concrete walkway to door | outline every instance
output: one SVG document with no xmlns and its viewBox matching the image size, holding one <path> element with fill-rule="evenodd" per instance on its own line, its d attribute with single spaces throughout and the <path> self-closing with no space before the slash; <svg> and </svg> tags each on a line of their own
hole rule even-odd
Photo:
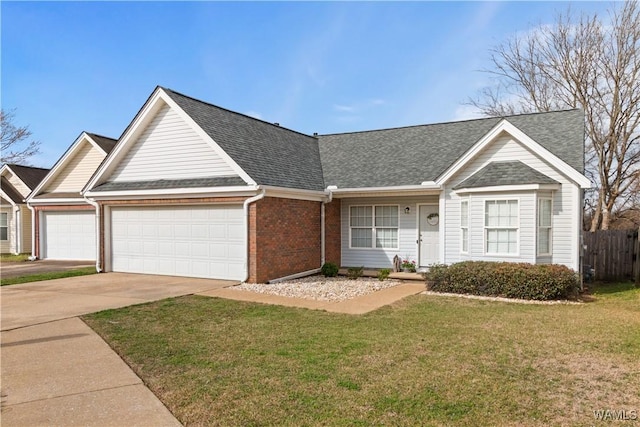
<svg viewBox="0 0 640 427">
<path fill-rule="evenodd" d="M 0 342 L 2 354 L 1 377 L 1 417 L 3 426 L 48 425 L 73 426 L 136 426 L 180 426 L 179 422 L 106 343 L 76 316 L 84 314 L 172 297 L 215 290 L 236 284 L 228 281 L 116 273 L 107 273 L 0 287 L 1 327 Z"/>
</svg>

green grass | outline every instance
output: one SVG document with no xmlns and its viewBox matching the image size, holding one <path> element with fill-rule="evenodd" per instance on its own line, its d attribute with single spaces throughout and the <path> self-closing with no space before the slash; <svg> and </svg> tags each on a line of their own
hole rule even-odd
<svg viewBox="0 0 640 427">
<path fill-rule="evenodd" d="M 1 254 L 0 257 L 0 261 L 3 262 L 23 262 L 28 261 L 30 254 L 26 253 L 22 253 L 24 254 L 13 255 L 15 254 Z"/>
<path fill-rule="evenodd" d="M 43 273 L 34 274 L 0 279 L 0 286 L 12 285 L 32 282 L 55 279 L 85 275 L 96 274 L 96 270 L 95 267 L 84 267 L 86 268 L 75 269 L 63 271 Z"/>
<path fill-rule="evenodd" d="M 318 425 L 345 426 L 394 425 L 532 426 L 597 424 L 592 411 L 600 409 L 640 410 L 640 289 L 622 286 L 612 292 L 596 292 L 593 302 L 579 305 L 527 305 L 419 295 L 363 316 L 354 316 L 193 296 L 189 296 L 93 314 L 84 318 L 124 359 L 184 425 L 279 425 L 291 426 Z"/>
</svg>

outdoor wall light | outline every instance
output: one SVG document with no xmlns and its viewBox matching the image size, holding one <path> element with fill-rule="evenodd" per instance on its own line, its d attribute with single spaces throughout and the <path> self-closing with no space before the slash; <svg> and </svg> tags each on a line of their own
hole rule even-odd
<svg viewBox="0 0 640 427">
<path fill-rule="evenodd" d="M 409 207 L 405 207 L 404 211 L 406 215 L 407 214 L 410 214 L 411 210 L 411 208 Z"/>
</svg>

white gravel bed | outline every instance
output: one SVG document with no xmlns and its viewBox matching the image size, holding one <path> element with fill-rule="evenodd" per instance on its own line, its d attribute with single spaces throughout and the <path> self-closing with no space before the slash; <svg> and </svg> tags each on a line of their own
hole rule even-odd
<svg viewBox="0 0 640 427">
<path fill-rule="evenodd" d="M 289 297 L 302 298 L 323 301 L 343 301 L 401 284 L 401 280 L 389 279 L 381 281 L 374 277 L 361 277 L 355 280 L 350 280 L 345 277 L 327 277 L 315 275 L 303 278 L 270 284 L 249 284 L 245 283 L 229 288 L 232 289 Z"/>
</svg>

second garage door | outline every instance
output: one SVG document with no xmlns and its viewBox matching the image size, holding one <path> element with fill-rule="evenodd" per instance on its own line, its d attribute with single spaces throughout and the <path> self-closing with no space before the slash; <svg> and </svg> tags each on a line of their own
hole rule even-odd
<svg viewBox="0 0 640 427">
<path fill-rule="evenodd" d="M 245 256 L 243 210 L 241 205 L 223 205 L 215 206 L 202 206 L 174 207 L 170 206 L 111 208 L 112 262 L 112 271 L 234 280 L 243 280 L 245 275 Z"/>
<path fill-rule="evenodd" d="M 48 259 L 71 260 L 96 260 L 96 236 L 95 215 L 93 211 L 44 211 L 42 215 L 41 240 L 42 245 L 41 258 Z"/>
</svg>

